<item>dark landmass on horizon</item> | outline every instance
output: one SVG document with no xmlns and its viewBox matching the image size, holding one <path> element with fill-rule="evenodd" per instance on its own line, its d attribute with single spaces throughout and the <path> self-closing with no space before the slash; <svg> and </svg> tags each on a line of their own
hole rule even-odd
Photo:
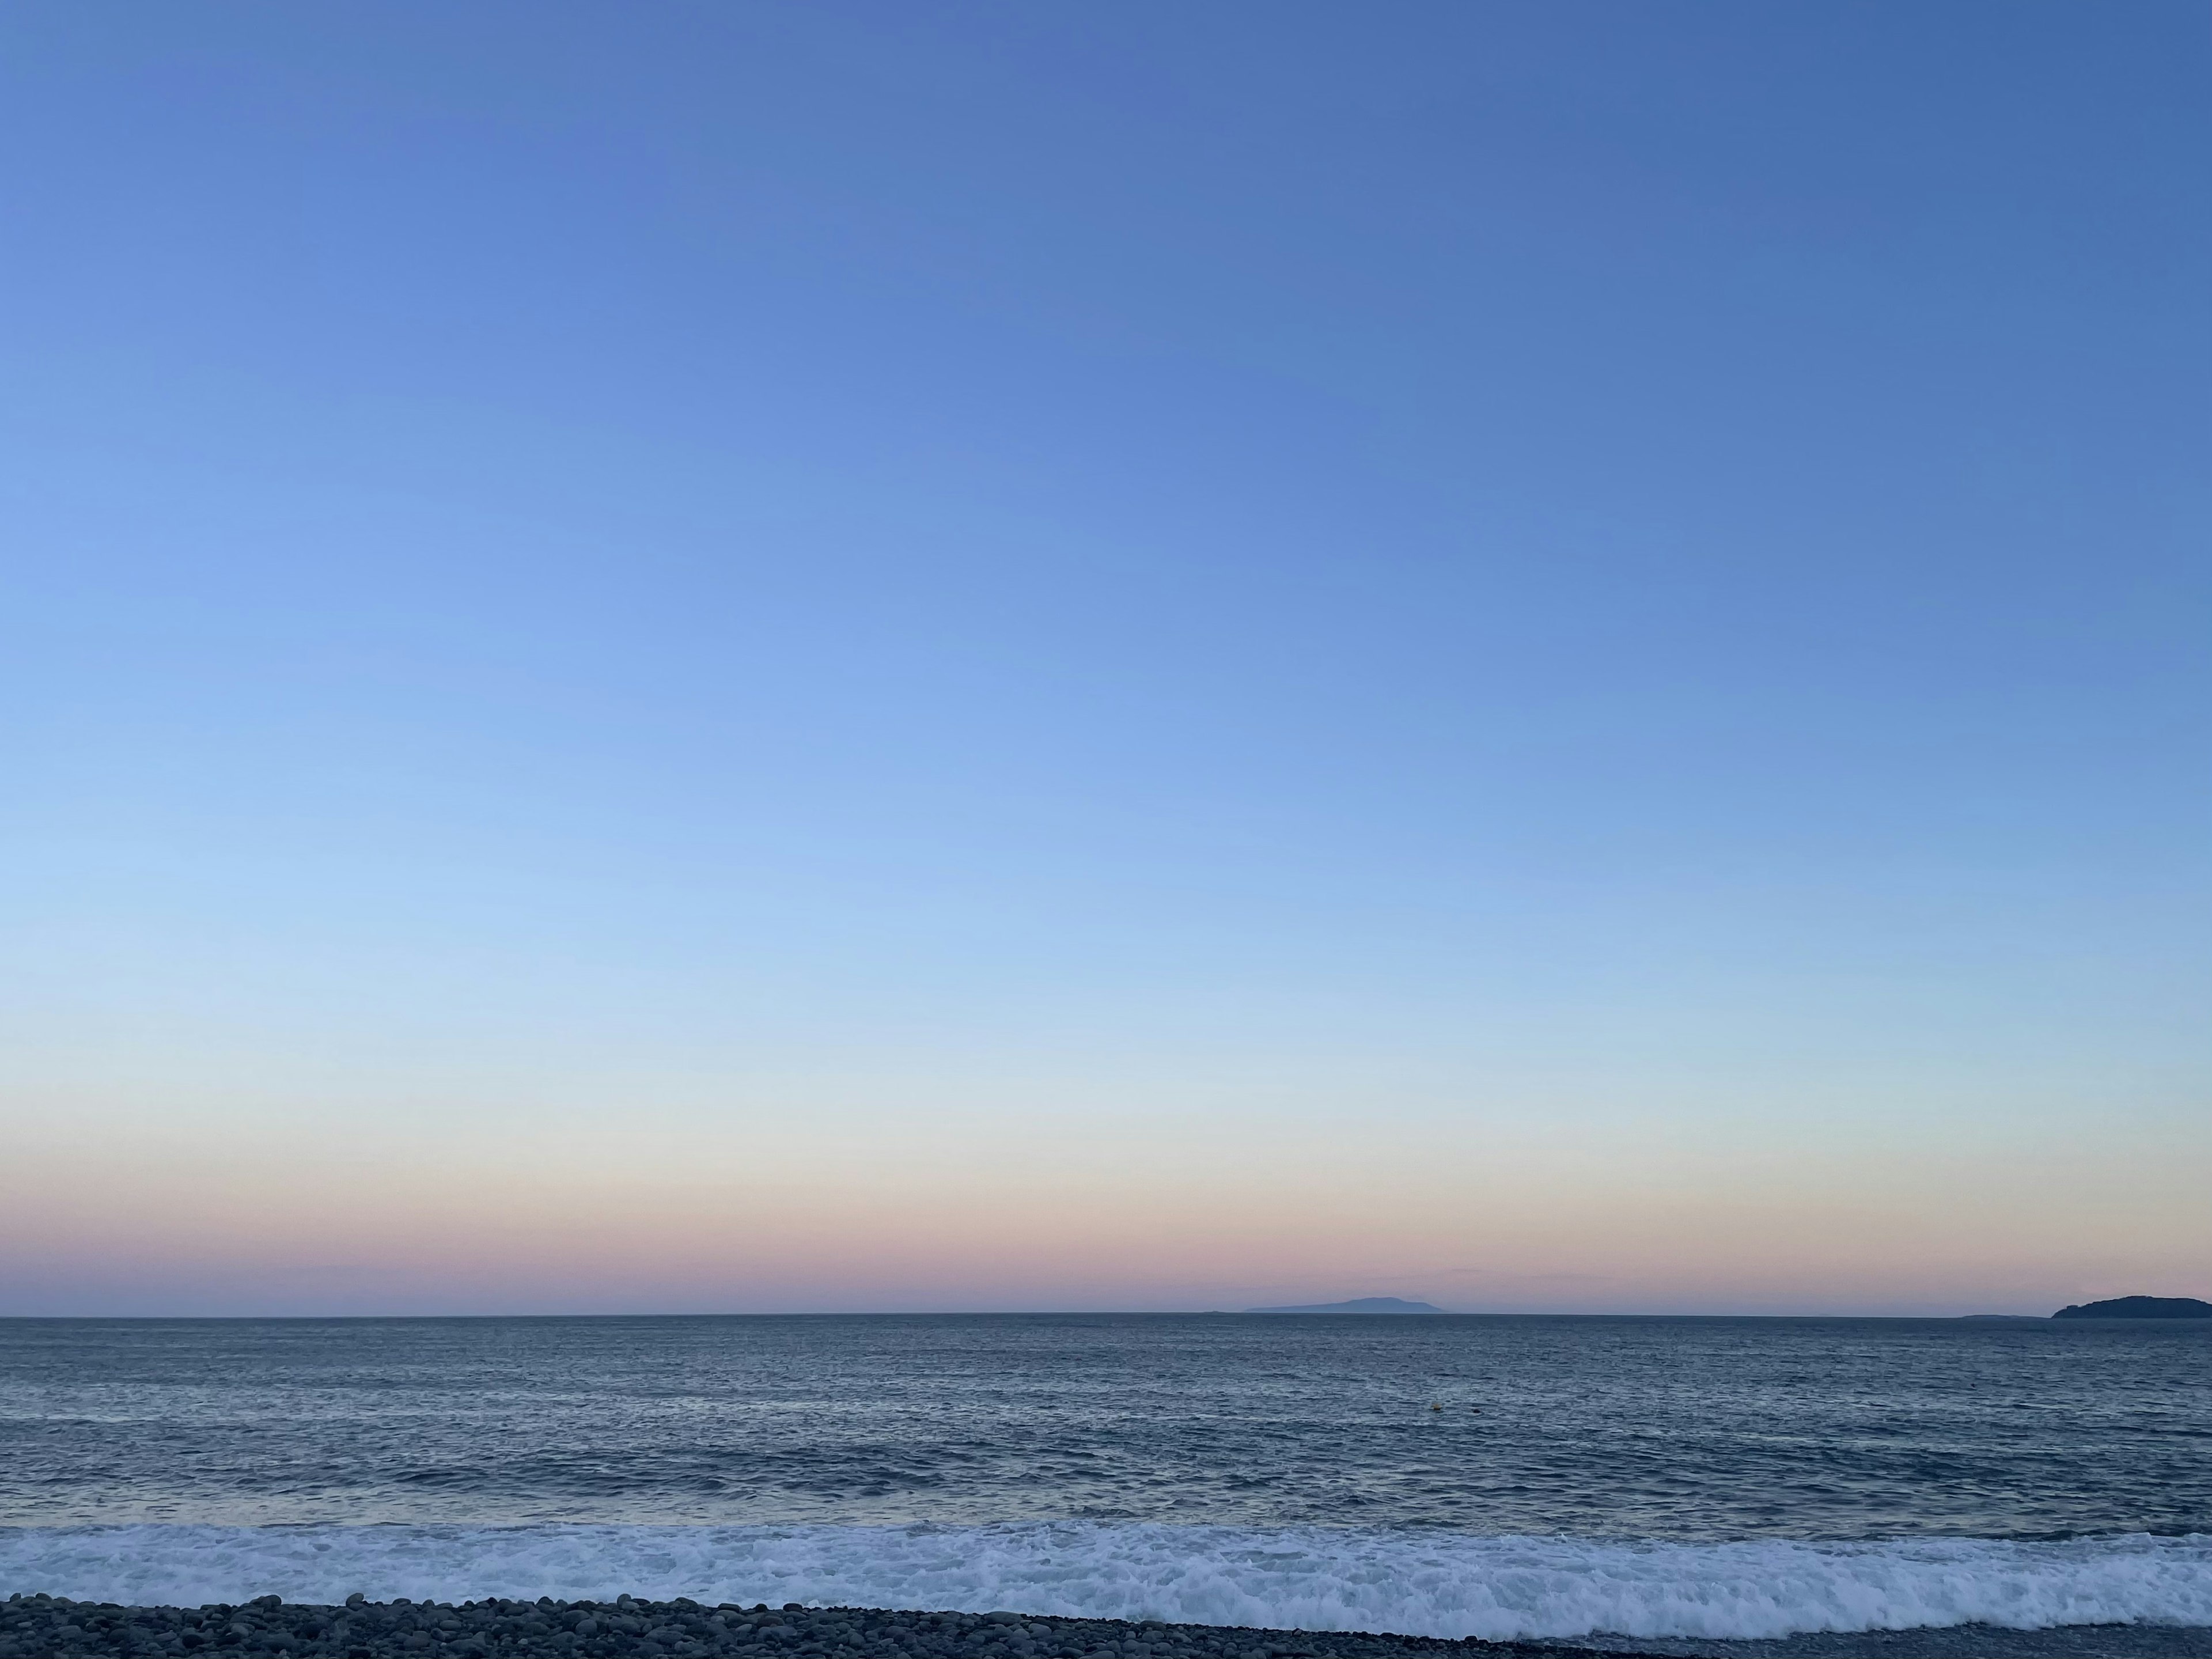
<svg viewBox="0 0 2212 1659">
<path fill-rule="evenodd" d="M 1254 1308 L 1243 1310 L 1249 1314 L 1294 1315 L 1330 1314 L 1334 1315 L 1440 1315 L 1445 1311 L 1430 1304 L 1390 1297 L 1370 1297 L 1329 1304 Z"/>
<path fill-rule="evenodd" d="M 2212 1303 L 2192 1297 L 2162 1297 L 2136 1295 L 2071 1305 L 2062 1309 L 2051 1316 L 2060 1319 L 2101 1318 L 2136 1319 L 2212 1318 Z"/>
</svg>

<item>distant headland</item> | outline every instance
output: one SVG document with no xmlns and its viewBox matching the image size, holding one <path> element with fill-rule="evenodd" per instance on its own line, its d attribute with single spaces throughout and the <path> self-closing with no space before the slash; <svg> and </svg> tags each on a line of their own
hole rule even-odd
<svg viewBox="0 0 2212 1659">
<path fill-rule="evenodd" d="M 1427 1303 L 1390 1297 L 1370 1297 L 1329 1304 L 1246 1309 L 1249 1314 L 1346 1315 L 1441 1315 L 1444 1310 Z"/>
<path fill-rule="evenodd" d="M 2064 1307 L 2051 1316 L 2061 1319 L 2144 1319 L 2212 1318 L 2212 1303 L 2192 1297 L 2165 1297 L 2136 1295 Z"/>
</svg>

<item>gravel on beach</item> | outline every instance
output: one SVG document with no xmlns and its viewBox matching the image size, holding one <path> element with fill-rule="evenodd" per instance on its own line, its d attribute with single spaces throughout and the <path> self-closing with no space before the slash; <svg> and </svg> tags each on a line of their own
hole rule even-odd
<svg viewBox="0 0 2212 1659">
<path fill-rule="evenodd" d="M 360 1659 L 546 1656 L 552 1659 L 630 1659 L 630 1656 L 789 1656 L 791 1659 L 833 1659 L 836 1656 L 958 1656 L 960 1659 L 1364 1659 L 1382 1656 L 1454 1654 L 1494 1659 L 1565 1659 L 1577 1649 L 1352 1632 L 1314 1632 L 1163 1623 L 840 1607 L 707 1606 L 694 1601 L 486 1601 L 449 1603 L 350 1600 L 343 1606 L 283 1603 L 277 1597 L 193 1608 L 132 1607 L 18 1594 L 0 1603 L 0 1659 L 77 1659 L 81 1656 L 289 1656 Z"/>
</svg>

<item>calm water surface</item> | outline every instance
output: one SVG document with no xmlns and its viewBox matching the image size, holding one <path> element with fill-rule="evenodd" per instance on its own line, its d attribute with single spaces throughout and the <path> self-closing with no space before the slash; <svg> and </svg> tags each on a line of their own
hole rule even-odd
<svg viewBox="0 0 2212 1659">
<path fill-rule="evenodd" d="M 1659 1540 L 2064 1537 L 2084 1533 L 2212 1531 L 2212 1322 L 1985 1324 L 1951 1321 L 1041 1316 L 332 1321 L 0 1321 L 0 1523 L 616 1522 L 990 1522 L 1077 1520 L 1405 1528 Z"/>
</svg>

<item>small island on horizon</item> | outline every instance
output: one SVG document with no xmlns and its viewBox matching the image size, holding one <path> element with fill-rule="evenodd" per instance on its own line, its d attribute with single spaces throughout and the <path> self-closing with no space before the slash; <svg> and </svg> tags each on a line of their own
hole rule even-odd
<svg viewBox="0 0 2212 1659">
<path fill-rule="evenodd" d="M 1245 1309 L 1248 1314 L 1302 1315 L 1441 1315 L 1445 1311 L 1428 1303 L 1391 1297 L 1369 1297 L 1328 1304 Z"/>
<path fill-rule="evenodd" d="M 2212 1303 L 2193 1297 L 2166 1297 L 2135 1295 L 2066 1306 L 2051 1316 L 2059 1319 L 2107 1318 L 2132 1319 L 2212 1318 Z"/>
</svg>

